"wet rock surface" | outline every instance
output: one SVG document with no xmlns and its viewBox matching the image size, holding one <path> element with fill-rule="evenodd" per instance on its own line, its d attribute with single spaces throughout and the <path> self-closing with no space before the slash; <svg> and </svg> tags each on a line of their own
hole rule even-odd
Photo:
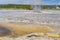
<svg viewBox="0 0 60 40">
<path fill-rule="evenodd" d="M 4 27 L 0 26 L 0 36 L 4 36 L 12 34 L 10 33 L 12 32 L 8 29 Z"/>
</svg>

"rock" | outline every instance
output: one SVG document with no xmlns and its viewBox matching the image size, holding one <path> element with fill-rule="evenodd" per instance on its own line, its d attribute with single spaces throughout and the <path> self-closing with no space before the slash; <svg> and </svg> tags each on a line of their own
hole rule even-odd
<svg viewBox="0 0 60 40">
<path fill-rule="evenodd" d="M 4 27 L 0 26 L 0 37 L 3 36 L 10 35 L 11 33 L 12 32 L 8 29 Z"/>
</svg>

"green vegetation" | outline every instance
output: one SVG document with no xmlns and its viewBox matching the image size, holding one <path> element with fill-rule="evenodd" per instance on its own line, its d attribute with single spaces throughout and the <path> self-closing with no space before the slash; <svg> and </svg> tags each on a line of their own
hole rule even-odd
<svg viewBox="0 0 60 40">
<path fill-rule="evenodd" d="M 4 5 L 0 4 L 0 9 L 20 9 L 31 10 L 34 8 L 34 4 L 33 7 L 31 5 L 27 4 L 2 4 Z M 38 6 L 42 9 L 49 9 L 56 10 L 60 10 L 60 5 L 36 5 Z"/>
<path fill-rule="evenodd" d="M 60 5 L 41 5 L 41 8 L 44 9 L 49 9 L 56 10 L 60 10 Z"/>
<path fill-rule="evenodd" d="M 26 5 L 18 4 L 7 4 L 5 5 L 0 5 L 0 9 L 26 9 L 30 10 L 31 8 L 30 9 L 31 6 L 30 5 Z"/>
</svg>

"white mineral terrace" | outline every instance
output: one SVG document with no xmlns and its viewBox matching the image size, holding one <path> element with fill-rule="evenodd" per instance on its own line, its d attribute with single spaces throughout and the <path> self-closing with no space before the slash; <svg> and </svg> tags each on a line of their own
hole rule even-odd
<svg viewBox="0 0 60 40">
<path fill-rule="evenodd" d="M 20 37 L 16 38 L 12 38 L 4 37 L 5 38 L 1 38 L 1 40 L 59 40 L 56 38 L 52 38 L 42 37 L 38 37 L 26 38 Z"/>
<path fill-rule="evenodd" d="M 52 37 L 44 36 L 37 37 L 35 36 L 30 36 L 35 34 L 37 33 L 31 33 L 33 34 L 29 34 L 24 36 L 16 37 L 17 38 L 9 37 L 0 37 L 1 40 L 58 40 L 60 38 L 58 38 L 54 37 L 56 38 Z M 44 35 L 44 33 L 40 33 L 41 36 L 41 34 Z M 51 34 L 47 33 L 48 34 L 51 36 L 53 36 L 51 35 L 52 33 Z M 53 34 L 55 36 L 54 32 Z M 57 34 L 56 36 L 58 36 Z M 38 34 L 38 36 L 39 36 L 39 35 Z"/>
<path fill-rule="evenodd" d="M 54 10 L 44 10 L 41 12 L 40 13 L 32 11 L 33 10 L 0 10 L 0 22 L 24 22 L 34 24 L 34 23 L 37 24 L 55 24 L 53 25 L 57 24 L 57 26 L 60 22 L 60 11 Z"/>
</svg>

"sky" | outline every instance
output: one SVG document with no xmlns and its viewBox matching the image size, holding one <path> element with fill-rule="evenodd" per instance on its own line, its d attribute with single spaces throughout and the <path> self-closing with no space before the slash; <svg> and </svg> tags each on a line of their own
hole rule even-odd
<svg viewBox="0 0 60 40">
<path fill-rule="evenodd" d="M 29 4 L 38 5 L 42 4 L 43 5 L 60 5 L 60 0 L 0 0 L 0 4 Z"/>
</svg>

